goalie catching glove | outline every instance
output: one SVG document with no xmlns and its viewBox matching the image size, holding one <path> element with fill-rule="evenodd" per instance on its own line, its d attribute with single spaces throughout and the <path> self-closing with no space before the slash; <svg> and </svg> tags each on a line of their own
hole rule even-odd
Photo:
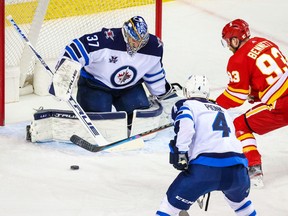
<svg viewBox="0 0 288 216">
<path fill-rule="evenodd" d="M 178 149 L 175 144 L 175 141 L 173 140 L 171 140 L 169 144 L 170 150 L 170 164 L 172 164 L 175 169 L 180 170 L 187 170 L 188 168 L 188 163 L 189 161 L 188 156 L 188 152 L 186 151 L 183 152 Z"/>
<path fill-rule="evenodd" d="M 165 93 L 161 95 L 156 96 L 156 97 L 159 101 L 164 100 L 175 97 L 178 97 L 177 93 L 176 95 L 176 90 L 170 83 L 166 82 L 165 89 L 166 87 L 166 93 Z"/>
<path fill-rule="evenodd" d="M 52 83 L 49 90 L 49 93 L 61 100 L 68 101 L 71 96 L 74 85 L 82 66 L 81 64 L 77 62 L 70 59 L 62 59 L 59 64 L 55 73 L 53 76 Z"/>
</svg>

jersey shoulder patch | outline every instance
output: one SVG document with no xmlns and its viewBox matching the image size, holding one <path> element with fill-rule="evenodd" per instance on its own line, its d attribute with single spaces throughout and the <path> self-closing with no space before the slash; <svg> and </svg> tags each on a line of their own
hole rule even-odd
<svg viewBox="0 0 288 216">
<path fill-rule="evenodd" d="M 150 34 L 149 40 L 147 44 L 141 49 L 137 52 L 145 54 L 150 55 L 158 56 L 162 58 L 163 54 L 163 43 L 160 38 L 152 34 Z"/>
</svg>

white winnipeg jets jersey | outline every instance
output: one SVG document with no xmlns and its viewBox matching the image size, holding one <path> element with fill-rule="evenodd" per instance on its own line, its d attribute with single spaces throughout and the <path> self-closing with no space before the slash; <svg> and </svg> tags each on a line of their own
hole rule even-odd
<svg viewBox="0 0 288 216">
<path fill-rule="evenodd" d="M 181 100 L 176 103 L 172 109 L 172 117 L 174 120 L 174 127 L 176 135 L 174 140 L 179 151 L 188 151 L 190 163 L 195 164 L 200 164 L 212 166 L 217 166 L 221 167 L 230 166 L 237 164 L 247 165 L 247 161 L 242 151 L 242 146 L 240 141 L 235 137 L 235 129 L 233 123 L 233 121 L 227 111 L 221 107 L 203 98 L 192 98 L 190 99 Z"/>
<path fill-rule="evenodd" d="M 84 35 L 78 39 L 74 39 L 65 49 L 63 54 L 60 59 L 64 57 L 72 59 L 81 63 L 83 67 L 80 75 L 95 81 L 96 83 L 112 89 L 123 89 L 135 85 L 136 83 L 144 81 L 149 91 L 154 95 L 160 95 L 166 93 L 165 84 L 165 72 L 163 68 L 162 62 L 163 48 L 161 40 L 157 37 L 151 34 L 150 35 L 148 43 L 136 53 L 132 56 L 127 53 L 126 45 L 120 28 L 107 29 L 103 27 L 102 31 Z"/>
</svg>

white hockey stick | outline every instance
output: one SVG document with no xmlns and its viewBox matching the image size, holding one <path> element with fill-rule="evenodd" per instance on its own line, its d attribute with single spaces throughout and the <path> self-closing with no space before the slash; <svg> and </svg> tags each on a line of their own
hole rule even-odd
<svg viewBox="0 0 288 216">
<path fill-rule="evenodd" d="M 93 124 L 91 120 L 82 108 L 75 99 L 71 96 L 70 97 L 67 102 L 72 109 L 75 114 L 84 126 L 94 139 L 96 143 L 100 145 L 104 145 L 108 144 L 107 140 L 105 139 Z M 10 14 L 7 18 L 12 25 L 26 43 L 31 49 L 45 68 L 45 69 L 53 75 L 54 74 L 47 64 L 45 62 L 43 59 L 35 49 L 29 40 L 24 33 L 16 23 Z"/>
</svg>

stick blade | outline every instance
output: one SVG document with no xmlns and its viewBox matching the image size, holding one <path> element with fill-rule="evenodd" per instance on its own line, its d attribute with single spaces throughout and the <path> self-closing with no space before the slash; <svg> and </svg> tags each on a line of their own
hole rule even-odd
<svg viewBox="0 0 288 216">
<path fill-rule="evenodd" d="M 92 152 L 96 152 L 102 149 L 101 148 L 101 147 L 96 144 L 92 144 L 80 137 L 76 135 L 72 135 L 70 138 L 70 141 L 75 144 L 79 146 L 80 147 Z"/>
<path fill-rule="evenodd" d="M 132 139 L 128 142 L 127 142 L 123 145 L 122 146 L 120 142 L 119 145 L 116 145 L 112 148 L 107 149 L 107 151 L 112 152 L 116 152 L 127 151 L 140 149 L 144 147 L 144 140 L 140 137 L 136 139 Z"/>
</svg>

